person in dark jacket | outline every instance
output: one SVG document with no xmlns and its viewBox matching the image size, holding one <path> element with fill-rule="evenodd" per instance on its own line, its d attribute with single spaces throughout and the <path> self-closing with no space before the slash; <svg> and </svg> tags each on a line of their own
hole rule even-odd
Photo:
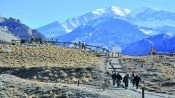
<svg viewBox="0 0 175 98">
<path fill-rule="evenodd" d="M 137 74 L 134 79 L 136 85 L 136 89 L 138 89 L 139 83 L 141 80 L 141 79 Z"/>
<path fill-rule="evenodd" d="M 124 76 L 123 81 L 125 85 L 126 90 L 127 89 L 129 80 L 129 74 L 128 74 Z"/>
<path fill-rule="evenodd" d="M 122 79 L 122 77 L 119 73 L 116 75 L 117 81 L 117 87 L 119 87 Z"/>
<path fill-rule="evenodd" d="M 113 73 L 111 77 L 112 77 L 113 82 L 113 86 L 115 86 L 116 81 L 117 77 L 116 73 Z"/>
<path fill-rule="evenodd" d="M 134 88 L 135 85 L 135 79 L 134 81 L 135 76 L 134 73 L 130 76 L 130 80 L 133 85 Z"/>
</svg>

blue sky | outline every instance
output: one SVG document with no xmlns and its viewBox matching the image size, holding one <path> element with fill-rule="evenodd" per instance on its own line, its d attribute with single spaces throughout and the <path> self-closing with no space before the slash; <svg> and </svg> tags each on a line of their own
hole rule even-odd
<svg viewBox="0 0 175 98">
<path fill-rule="evenodd" d="M 175 12 L 175 6 L 174 8 L 175 0 L 0 0 L 0 16 L 7 17 L 7 18 L 10 17 L 16 18 L 21 20 L 21 22 L 33 28 L 36 28 L 50 23 L 55 21 L 64 22 L 66 19 L 75 17 L 80 16 L 97 8 L 106 8 L 112 6 L 117 6 L 123 8 L 127 8 L 131 9 L 144 7 L 157 8 L 168 11 Z"/>
</svg>

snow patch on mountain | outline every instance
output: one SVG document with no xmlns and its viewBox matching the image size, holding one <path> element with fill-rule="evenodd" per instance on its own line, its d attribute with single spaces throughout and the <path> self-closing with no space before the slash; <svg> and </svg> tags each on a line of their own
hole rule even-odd
<svg viewBox="0 0 175 98">
<path fill-rule="evenodd" d="M 153 32 L 151 30 L 139 29 L 141 31 L 146 34 L 151 34 Z"/>
<path fill-rule="evenodd" d="M 170 37 L 171 37 L 171 38 L 175 36 L 175 34 L 171 32 L 167 32 L 166 34 Z"/>
<path fill-rule="evenodd" d="M 105 9 L 97 9 L 93 11 L 92 12 L 92 13 L 97 15 L 101 15 L 105 13 Z"/>
<path fill-rule="evenodd" d="M 115 15 L 123 16 L 123 17 L 127 15 L 131 12 L 129 9 L 122 9 L 119 7 L 113 6 L 112 5 L 111 10 L 117 14 Z"/>
</svg>

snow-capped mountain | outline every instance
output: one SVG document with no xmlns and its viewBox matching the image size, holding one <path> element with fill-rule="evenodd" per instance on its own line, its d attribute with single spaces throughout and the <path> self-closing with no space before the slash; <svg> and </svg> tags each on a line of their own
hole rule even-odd
<svg viewBox="0 0 175 98">
<path fill-rule="evenodd" d="M 100 8 L 101 9 L 96 9 L 86 14 L 79 17 L 66 20 L 66 22 L 61 24 L 63 25 L 63 26 L 67 32 L 70 32 L 76 28 L 76 27 L 86 24 L 86 23 L 95 19 L 107 17 L 119 17 L 117 18 L 121 17 L 120 18 L 124 17 L 130 13 L 130 10 L 128 9 L 122 9 L 118 7 L 113 6 L 111 7 L 110 7 L 106 9 Z"/>
<path fill-rule="evenodd" d="M 125 47 L 129 44 L 135 41 L 141 40 L 141 39 L 151 35 L 153 36 L 154 35 L 168 33 L 175 33 L 175 12 L 169 12 L 161 10 L 148 8 L 134 9 L 124 9 L 117 7 L 113 6 L 105 9 L 101 8 L 100 9 L 96 9 L 88 13 L 81 16 L 70 19 L 67 19 L 64 23 L 60 23 L 59 28 L 62 28 L 66 32 L 65 35 L 58 37 L 58 40 L 63 41 L 83 41 L 89 44 L 98 45 L 106 47 L 111 49 L 114 47 L 125 48 L 124 52 L 125 51 L 129 51 L 130 47 L 126 48 Z M 143 42 L 142 43 L 148 46 L 144 46 L 142 47 L 147 47 L 152 44 L 149 43 L 151 42 L 146 39 L 145 39 L 141 41 Z M 53 29 L 58 26 L 51 26 L 50 29 Z M 56 33 L 55 37 L 57 35 L 59 36 L 60 32 L 54 32 Z M 49 27 L 45 26 L 48 30 L 49 32 Z M 143 53 L 147 53 L 147 51 L 142 51 Z M 139 52 L 138 55 L 140 55 Z"/>
<path fill-rule="evenodd" d="M 113 6 L 111 7 L 110 7 L 106 9 L 100 8 L 102 9 L 96 9 L 84 15 L 70 19 L 67 19 L 64 23 L 60 23 L 56 22 L 49 24 L 45 26 L 43 26 L 37 29 L 39 31 L 46 36 L 50 38 L 51 37 L 59 36 L 63 34 L 63 30 L 64 31 L 67 33 L 71 32 L 72 31 L 76 28 L 80 26 L 84 25 L 90 21 L 100 18 L 111 17 L 115 17 L 122 18 L 129 14 L 130 12 L 130 10 L 128 9 L 122 9 L 118 7 Z M 55 34 L 53 34 L 53 33 L 54 30 Z M 61 29 L 64 28 L 64 30 Z M 53 35 L 54 35 L 55 36 L 51 36 Z"/>
<path fill-rule="evenodd" d="M 165 25 L 171 26 L 175 26 L 174 21 L 175 23 L 175 12 L 169 12 L 162 10 L 158 9 L 144 8 L 140 8 L 142 9 L 137 9 L 131 10 L 130 14 L 127 16 L 127 20 L 130 22 L 134 23 L 136 25 L 144 27 L 151 27 L 149 28 L 161 27 Z"/>
<path fill-rule="evenodd" d="M 43 34 L 49 37 L 59 36 L 70 32 L 76 28 L 80 26 L 84 25 L 90 21 L 100 18 L 113 17 L 125 20 L 138 26 L 138 28 L 147 34 L 156 35 L 154 34 L 159 34 L 162 30 L 159 33 L 159 30 L 154 28 L 160 27 L 167 26 L 175 27 L 175 12 L 169 12 L 161 10 L 148 8 L 134 9 L 130 9 L 122 8 L 124 9 L 114 6 L 110 7 L 105 9 L 103 8 L 96 9 L 88 13 L 81 16 L 68 19 L 65 22 L 61 23 L 55 22 L 39 28 L 38 30 Z M 144 29 L 145 28 L 152 28 L 152 30 Z M 163 29 L 166 29 L 162 31 L 164 31 L 167 29 L 165 28 Z M 142 28 L 142 29 L 139 28 L 143 27 Z M 54 32 L 55 34 L 52 33 Z M 167 33 L 166 31 L 165 33 Z"/>
<path fill-rule="evenodd" d="M 129 44 L 138 40 L 140 40 L 143 38 L 147 37 L 147 35 L 142 32 L 139 30 L 138 30 L 136 26 L 121 19 L 115 18 L 99 18 L 95 20 L 89 22 L 85 25 L 80 26 L 68 34 L 65 35 L 58 38 L 59 41 L 79 42 L 79 41 L 94 45 L 102 46 L 107 48 L 110 49 L 114 48 L 115 47 L 119 48 L 123 48 L 127 46 Z"/>
<path fill-rule="evenodd" d="M 123 49 L 122 53 L 124 54 L 131 55 L 149 55 L 151 47 L 154 47 L 155 48 L 157 52 L 171 52 L 175 51 L 175 35 L 171 33 L 164 33 L 166 34 L 161 34 L 153 36 L 150 37 L 139 41 L 133 43 L 129 45 L 124 49 Z"/>
</svg>

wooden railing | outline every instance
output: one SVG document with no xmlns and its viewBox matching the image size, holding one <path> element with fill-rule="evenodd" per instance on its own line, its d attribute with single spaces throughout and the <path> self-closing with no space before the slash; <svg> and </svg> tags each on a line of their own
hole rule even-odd
<svg viewBox="0 0 175 98">
<path fill-rule="evenodd" d="M 175 54 L 175 52 L 156 52 L 155 56 L 156 55 L 163 55 L 174 56 Z"/>
<path fill-rule="evenodd" d="M 12 40 L 12 44 L 14 45 L 18 44 L 16 45 L 25 44 L 32 45 L 37 43 L 38 44 L 43 44 L 56 45 L 69 48 L 79 49 L 84 50 L 96 55 L 97 56 L 112 57 L 113 55 L 113 53 L 109 50 L 105 48 L 97 46 L 90 45 L 86 44 L 71 42 L 66 42 L 50 41 L 41 41 L 43 42 L 38 41 L 24 40 L 23 41 L 19 40 Z"/>
</svg>

